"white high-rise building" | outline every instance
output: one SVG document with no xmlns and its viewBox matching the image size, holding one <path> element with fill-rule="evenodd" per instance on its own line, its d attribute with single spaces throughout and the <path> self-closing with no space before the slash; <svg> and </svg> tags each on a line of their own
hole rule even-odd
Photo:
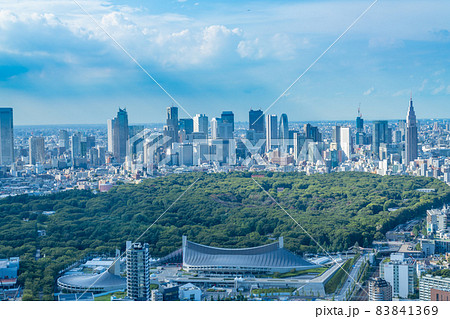
<svg viewBox="0 0 450 319">
<path fill-rule="evenodd" d="M 209 121 L 207 116 L 204 114 L 196 114 L 194 117 L 194 132 L 198 132 L 203 133 L 207 135 L 208 133 L 208 128 L 209 124 L 208 121 Z"/>
<path fill-rule="evenodd" d="M 126 259 L 127 279 L 127 296 L 131 299 L 137 301 L 146 301 L 151 300 L 150 281 L 150 268 L 149 264 L 150 260 L 149 251 L 149 244 L 133 243 L 127 243 Z"/>
<path fill-rule="evenodd" d="M 447 230 L 448 224 L 447 225 L 448 219 L 448 215 L 450 214 L 450 210 L 445 205 L 443 209 L 437 209 L 427 210 L 427 233 L 429 234 L 436 233 L 440 231 L 444 231 Z"/>
<path fill-rule="evenodd" d="M 380 277 L 387 281 L 392 287 L 392 296 L 395 298 L 408 298 L 408 295 L 414 293 L 414 278 L 415 276 L 414 265 L 404 260 L 403 255 L 391 254 L 391 260 L 380 264 Z"/>
<path fill-rule="evenodd" d="M 278 133 L 278 128 L 277 115 L 272 115 L 268 114 L 267 117 L 266 124 L 266 152 L 270 151 L 271 150 L 277 145 Z"/>
<path fill-rule="evenodd" d="M 108 146 L 107 151 L 111 153 L 115 152 L 114 151 L 114 147 L 113 144 L 114 140 L 113 135 L 113 130 L 115 119 L 111 119 L 107 120 L 107 130 Z"/>
<path fill-rule="evenodd" d="M 351 159 L 353 151 L 353 141 L 351 133 L 351 128 L 347 127 L 341 127 L 340 130 L 340 142 L 341 148 L 345 155 L 347 159 Z"/>
</svg>

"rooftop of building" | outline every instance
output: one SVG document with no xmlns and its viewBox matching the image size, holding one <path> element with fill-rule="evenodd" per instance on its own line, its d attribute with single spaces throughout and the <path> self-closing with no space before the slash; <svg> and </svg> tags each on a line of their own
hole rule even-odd
<svg viewBox="0 0 450 319">
<path fill-rule="evenodd" d="M 58 279 L 58 283 L 69 286 L 78 288 L 93 289 L 99 288 L 108 289 L 114 287 L 119 287 L 121 286 L 126 287 L 126 278 L 115 275 L 108 271 L 99 274 L 93 275 L 69 275 L 63 276 Z"/>
<path fill-rule="evenodd" d="M 214 247 L 198 244 L 184 239 L 184 254 L 183 263 L 190 266 L 231 267 L 270 268 L 287 268 L 291 269 L 300 268 L 311 268 L 318 266 L 313 264 L 283 248 L 283 244 L 282 239 L 274 243 L 256 247 L 235 249 Z"/>
</svg>

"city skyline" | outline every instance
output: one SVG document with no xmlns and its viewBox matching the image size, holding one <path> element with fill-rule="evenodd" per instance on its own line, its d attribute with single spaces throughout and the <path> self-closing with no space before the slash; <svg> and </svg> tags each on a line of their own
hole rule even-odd
<svg viewBox="0 0 450 319">
<path fill-rule="evenodd" d="M 284 1 L 274 4 L 267 1 L 245 2 L 216 1 L 211 4 L 189 1 L 151 1 L 144 4 L 134 1 L 80 2 L 89 14 L 115 39 L 192 115 L 208 109 L 211 116 L 217 116 L 222 109 L 233 111 L 237 120 L 246 118 L 249 108 L 265 110 L 354 20 L 372 1 Z M 164 121 L 164 113 L 154 112 L 173 103 L 114 43 L 73 1 L 61 1 L 57 3 L 24 0 L 12 3 L 1 0 L 0 25 L 3 40 L 0 56 L 5 62 L 1 68 L 1 105 L 14 107 L 16 125 L 43 124 L 101 124 L 120 106 L 129 109 L 131 123 L 159 123 Z M 422 1 L 377 3 L 268 113 L 289 113 L 292 121 L 319 121 L 326 113 L 329 121 L 352 120 L 359 104 L 366 120 L 403 118 L 407 108 L 405 101 L 412 91 L 417 107 L 417 118 L 450 118 L 447 105 L 450 92 L 450 77 L 447 70 L 450 27 L 446 12 L 450 12 L 450 4 L 443 1 L 421 2 Z M 190 117 L 181 108 L 179 118 Z"/>
</svg>

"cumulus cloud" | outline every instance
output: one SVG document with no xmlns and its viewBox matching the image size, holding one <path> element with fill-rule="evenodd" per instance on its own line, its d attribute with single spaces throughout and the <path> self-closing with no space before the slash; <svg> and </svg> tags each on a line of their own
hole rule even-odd
<svg viewBox="0 0 450 319">
<path fill-rule="evenodd" d="M 269 37 L 260 37 L 240 41 L 237 48 L 237 51 L 242 58 L 257 60 L 263 59 L 265 58 L 281 60 L 290 60 L 296 57 L 299 49 L 310 45 L 308 38 L 293 39 L 285 33 L 277 33 Z"/>
</svg>

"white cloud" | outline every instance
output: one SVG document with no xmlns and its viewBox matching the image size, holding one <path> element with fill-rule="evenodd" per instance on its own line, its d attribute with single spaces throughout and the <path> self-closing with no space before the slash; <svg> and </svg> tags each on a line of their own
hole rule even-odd
<svg viewBox="0 0 450 319">
<path fill-rule="evenodd" d="M 432 90 L 432 95 L 436 95 L 443 91 L 445 88 L 446 90 L 446 86 L 444 85 L 440 85 L 440 86 Z"/>
<path fill-rule="evenodd" d="M 249 40 L 243 40 L 238 43 L 237 51 L 242 58 L 257 60 L 267 58 L 279 60 L 290 60 L 295 58 L 298 54 L 298 50 L 301 48 L 309 47 L 310 45 L 309 39 L 305 38 L 295 39 L 291 39 L 287 34 L 281 33 L 277 33 L 269 37 L 257 38 Z"/>
<path fill-rule="evenodd" d="M 428 82 L 428 79 L 424 79 L 419 89 L 418 88 L 419 92 L 425 91 L 424 90 Z"/>
<path fill-rule="evenodd" d="M 376 90 L 374 89 L 376 88 L 372 87 L 370 88 L 363 93 L 363 95 L 368 96 L 366 95 L 370 95 Z"/>
</svg>

